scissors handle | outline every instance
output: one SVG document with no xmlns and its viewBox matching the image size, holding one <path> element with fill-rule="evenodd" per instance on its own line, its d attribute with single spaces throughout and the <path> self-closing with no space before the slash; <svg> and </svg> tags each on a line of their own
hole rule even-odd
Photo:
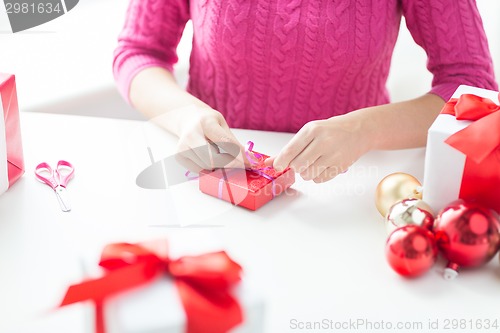
<svg viewBox="0 0 500 333">
<path fill-rule="evenodd" d="M 74 174 L 74 169 L 73 165 L 69 162 L 63 160 L 59 160 L 57 164 L 56 171 L 59 181 L 59 185 L 63 186 L 61 187 L 66 187 L 69 181 L 73 178 Z M 60 171 L 65 169 L 69 170 L 68 171 L 68 172 L 63 173 Z"/>
<path fill-rule="evenodd" d="M 36 166 L 35 170 L 35 174 L 38 179 L 49 186 L 54 189 L 59 185 L 57 181 L 54 176 L 54 172 L 53 170 L 48 163 L 44 162 L 43 162 Z M 42 176 L 42 172 L 47 171 L 50 176 L 48 177 Z"/>
</svg>

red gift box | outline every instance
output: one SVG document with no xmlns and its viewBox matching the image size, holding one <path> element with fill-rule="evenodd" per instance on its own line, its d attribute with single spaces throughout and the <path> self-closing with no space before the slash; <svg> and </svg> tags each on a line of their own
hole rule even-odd
<svg viewBox="0 0 500 333">
<path fill-rule="evenodd" d="M 214 171 L 203 170 L 200 172 L 199 187 L 202 192 L 207 194 L 246 208 L 254 211 L 282 193 L 295 182 L 295 174 L 292 170 L 288 168 L 282 172 L 278 172 L 272 168 L 256 168 L 252 169 L 218 169 Z M 253 152 L 264 160 L 270 156 Z"/>
</svg>

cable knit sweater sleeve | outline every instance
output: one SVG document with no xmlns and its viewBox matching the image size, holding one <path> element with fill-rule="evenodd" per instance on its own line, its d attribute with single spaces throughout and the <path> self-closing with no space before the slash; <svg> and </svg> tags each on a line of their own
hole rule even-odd
<svg viewBox="0 0 500 333">
<path fill-rule="evenodd" d="M 131 0 L 128 8 L 124 27 L 118 39 L 118 44 L 114 54 L 113 71 L 120 91 L 124 98 L 129 102 L 129 90 L 132 79 L 141 70 L 148 67 L 159 66 L 171 71 L 173 66 L 178 60 L 176 49 L 189 16 L 188 0 L 171 0 L 167 1 L 151 0 Z"/>
<path fill-rule="evenodd" d="M 434 75 L 430 92 L 442 97 L 446 102 L 460 84 L 465 84 L 493 90 L 498 90 L 494 75 L 492 61 L 481 18 L 474 0 L 402 0 L 404 14 L 407 26 L 417 44 L 424 48 L 428 56 L 427 68 Z"/>
</svg>

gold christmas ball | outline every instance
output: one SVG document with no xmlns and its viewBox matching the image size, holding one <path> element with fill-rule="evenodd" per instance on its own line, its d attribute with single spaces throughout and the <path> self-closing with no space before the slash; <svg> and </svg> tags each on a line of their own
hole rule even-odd
<svg viewBox="0 0 500 333">
<path fill-rule="evenodd" d="M 381 180 L 376 189 L 375 201 L 377 209 L 383 217 L 385 217 L 390 207 L 396 202 L 406 198 L 413 198 L 422 199 L 421 184 L 416 178 L 408 174 L 399 172 L 388 175 Z"/>
<path fill-rule="evenodd" d="M 432 231 L 434 220 L 434 214 L 430 206 L 422 200 L 414 198 L 409 198 L 398 201 L 390 207 L 385 220 L 386 222 L 386 227 L 388 234 L 392 233 L 397 228 L 407 225 L 417 225 L 423 227 L 428 230 Z"/>
</svg>

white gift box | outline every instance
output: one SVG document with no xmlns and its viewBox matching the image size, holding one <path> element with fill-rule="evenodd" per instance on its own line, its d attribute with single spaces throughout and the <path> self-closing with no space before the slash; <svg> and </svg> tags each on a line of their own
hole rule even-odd
<svg viewBox="0 0 500 333">
<path fill-rule="evenodd" d="M 186 333 L 186 316 L 173 279 L 167 276 L 162 276 L 154 281 L 105 299 L 103 312 L 105 321 L 106 333 Z M 259 282 L 253 276 L 243 274 L 242 279 L 234 289 L 233 294 L 241 306 L 243 317 L 243 322 L 228 333 L 255 333 L 264 332 L 265 298 L 259 287 Z M 186 244 L 195 244 L 196 250 L 193 251 L 193 246 L 186 246 L 192 250 L 181 249 L 171 246 L 176 251 L 170 251 L 172 258 L 187 255 L 198 255 L 206 253 L 219 251 L 222 249 L 206 240 L 201 248 L 195 239 Z M 95 277 L 101 274 L 98 264 L 100 253 L 87 253 L 83 261 L 84 269 L 90 276 Z M 94 311 L 89 305 L 87 317 L 94 324 Z M 94 332 L 94 326 L 91 324 L 91 332 Z M 176 244 L 183 241 L 175 241 Z"/>
<path fill-rule="evenodd" d="M 448 204 L 459 198 L 466 161 L 466 155 L 446 143 L 445 140 L 453 134 L 467 127 L 474 122 L 466 120 L 457 120 L 454 115 L 444 114 L 440 114 L 434 122 L 428 131 L 427 144 L 425 159 L 424 187 L 423 200 L 429 204 L 436 214 Z M 460 85 L 451 98 L 458 98 L 464 94 L 472 94 L 489 99 L 498 104 L 499 103 L 498 92 L 464 85 Z"/>
<path fill-rule="evenodd" d="M 186 317 L 174 284 L 172 280 L 167 278 L 162 278 L 153 283 L 130 291 L 109 299 L 105 304 L 104 317 L 106 321 L 107 333 L 185 333 Z M 233 333 L 254 333 L 263 332 L 264 304 L 251 280 L 244 278 L 235 290 L 234 294 L 238 300 L 242 309 L 244 322 L 229 332 Z"/>
</svg>

